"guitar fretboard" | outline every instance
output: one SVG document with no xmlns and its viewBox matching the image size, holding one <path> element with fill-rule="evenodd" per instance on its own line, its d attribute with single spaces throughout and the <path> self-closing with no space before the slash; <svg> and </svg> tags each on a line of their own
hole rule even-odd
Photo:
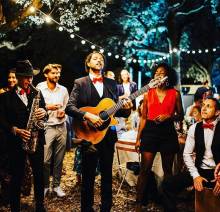
<svg viewBox="0 0 220 212">
<path fill-rule="evenodd" d="M 128 97 L 131 101 L 135 99 L 142 94 L 150 89 L 149 85 L 147 85 L 143 87 L 139 90 L 133 93 Z M 118 110 L 122 108 L 123 104 L 123 100 L 119 100 L 117 104 L 111 108 L 106 111 L 106 112 L 109 116 L 116 113 Z"/>
</svg>

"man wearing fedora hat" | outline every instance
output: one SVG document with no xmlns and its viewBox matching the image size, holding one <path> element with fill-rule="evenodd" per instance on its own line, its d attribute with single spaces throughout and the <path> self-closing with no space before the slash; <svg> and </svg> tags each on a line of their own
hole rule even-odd
<svg viewBox="0 0 220 212">
<path fill-rule="evenodd" d="M 22 61 L 17 61 L 16 66 L 16 76 L 18 80 L 17 86 L 12 90 L 3 94 L 2 95 L 0 101 L 0 126 L 8 136 L 9 148 L 9 154 L 11 166 L 10 167 L 11 172 L 10 193 L 10 207 L 12 212 L 20 212 L 20 200 L 21 186 L 24 175 L 25 160 L 28 155 L 33 172 L 34 182 L 35 206 L 35 212 L 45 212 L 44 203 L 44 182 L 43 175 L 44 145 L 45 141 L 44 134 L 44 130 L 39 130 L 38 137 L 38 141 L 36 151 L 32 154 L 27 153 L 22 147 L 24 140 L 29 140 L 31 136 L 30 131 L 26 130 L 30 112 L 31 111 L 33 99 L 34 99 L 38 92 L 31 87 L 30 86 L 33 80 L 33 76 L 39 73 L 39 70 L 34 70 L 30 61 L 26 60 Z M 45 108 L 45 104 L 42 94 L 39 104 L 39 108 L 34 111 L 35 115 L 38 120 L 44 119 L 47 117 Z"/>
</svg>

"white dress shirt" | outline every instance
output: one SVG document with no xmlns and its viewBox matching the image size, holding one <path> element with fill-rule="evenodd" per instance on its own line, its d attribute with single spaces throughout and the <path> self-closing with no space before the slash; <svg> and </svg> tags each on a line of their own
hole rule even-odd
<svg viewBox="0 0 220 212">
<path fill-rule="evenodd" d="M 93 84 L 95 87 L 100 97 L 104 96 L 103 95 L 103 88 L 104 90 L 103 82 L 95 82 L 97 83 L 93 83 Z M 89 76 L 91 80 L 92 82 L 93 80 L 93 78 L 97 78 L 94 74 L 90 73 L 89 72 Z M 102 77 L 101 75 L 100 77 Z"/>
<path fill-rule="evenodd" d="M 65 110 L 67 104 L 69 99 L 69 95 L 67 89 L 63 86 L 57 83 L 55 89 L 52 90 L 48 88 L 47 83 L 47 81 L 46 81 L 39 83 L 37 86 L 37 88 L 41 90 L 43 96 L 46 104 L 57 104 L 61 105 L 60 110 Z M 47 122 L 48 123 L 46 124 L 51 126 L 61 124 L 65 122 L 67 117 L 66 116 L 63 118 L 57 118 L 57 110 L 48 110 L 48 113 L 49 117 Z"/>
<path fill-rule="evenodd" d="M 28 100 L 27 95 L 24 91 L 24 94 L 21 95 L 20 92 L 22 89 L 22 88 L 18 86 L 17 88 L 17 92 L 16 92 L 18 96 L 27 107 L 28 104 Z"/>
<path fill-rule="evenodd" d="M 184 161 L 190 173 L 190 174 L 193 178 L 194 179 L 200 175 L 197 168 L 196 168 L 194 159 L 195 157 L 194 148 L 195 150 L 195 129 L 197 124 L 198 123 L 194 124 L 189 128 L 187 137 L 183 154 Z M 217 124 L 217 120 L 216 120 L 213 122 L 214 126 L 213 130 L 212 130 L 208 128 L 204 128 L 204 134 L 205 150 L 204 154 L 200 168 L 205 169 L 214 169 L 216 165 L 214 160 L 211 148 L 212 143 L 216 125 Z"/>
<path fill-rule="evenodd" d="M 131 91 L 130 93 L 130 83 L 123 83 L 124 90 L 124 94 L 130 95 Z"/>
</svg>

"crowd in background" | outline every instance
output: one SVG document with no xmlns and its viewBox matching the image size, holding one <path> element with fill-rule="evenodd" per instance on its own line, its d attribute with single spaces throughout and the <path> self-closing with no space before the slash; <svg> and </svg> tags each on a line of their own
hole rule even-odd
<svg viewBox="0 0 220 212">
<path fill-rule="evenodd" d="M 193 103 L 183 111 L 181 95 L 174 87 L 176 84 L 176 80 L 174 76 L 173 71 L 167 64 L 157 65 L 152 77 L 163 77 L 168 75 L 168 86 L 157 89 L 153 89 L 143 95 L 140 101 L 133 100 L 133 105 L 131 115 L 127 118 L 118 118 L 119 123 L 116 127 L 119 136 L 123 132 L 133 130 L 137 132 L 137 139 L 136 146 L 137 152 L 141 154 L 141 169 L 138 180 L 137 189 L 136 211 L 141 211 L 141 207 L 143 202 L 143 197 L 150 173 L 156 152 L 161 152 L 162 164 L 165 179 L 169 179 L 172 175 L 172 168 L 175 154 L 181 152 L 178 161 L 181 164 L 179 170 L 183 170 L 184 166 L 182 155 L 188 130 L 194 123 L 198 123 L 202 121 L 201 109 L 204 105 L 204 101 L 213 97 L 212 87 L 207 86 L 207 82 L 195 91 Z M 75 119 L 65 114 L 65 109 L 69 99 L 69 95 L 67 89 L 63 86 L 59 84 L 59 80 L 62 75 L 62 66 L 59 64 L 47 64 L 43 70 L 45 81 L 38 84 L 36 88 L 40 90 L 43 96 L 45 103 L 45 108 L 48 112 L 47 125 L 45 129 L 44 164 L 43 172 L 44 176 L 44 198 L 51 192 L 55 192 L 58 197 L 63 197 L 66 195 L 64 190 L 60 186 L 62 175 L 63 160 L 66 151 L 74 148 L 75 154 L 73 161 L 73 169 L 76 173 L 77 183 L 81 184 L 82 158 L 82 145 L 73 143 L 78 140 L 74 135 L 72 124 Z M 10 177 L 10 164 L 7 153 L 8 149 L 7 142 L 7 138 L 2 128 L 0 128 L 1 139 L 0 158 L 0 195 L 7 203 L 8 195 L 7 185 L 9 185 Z M 130 72 L 126 69 L 122 69 L 120 73 L 118 81 L 113 71 L 105 71 L 105 76 L 117 81 L 117 95 L 120 100 L 127 98 L 137 90 L 137 84 L 131 80 Z M 0 89 L 1 94 L 12 90 L 17 86 L 16 69 L 10 69 L 7 75 L 7 86 Z M 31 175 L 30 165 L 29 161 L 25 157 L 25 178 Z M 30 188 L 25 188 L 27 183 L 23 183 L 21 191 L 26 195 L 30 195 Z M 167 211 L 176 211 L 175 207 L 172 209 L 166 200 Z M 96 174 L 100 174 L 100 164 L 98 163 L 96 169 Z M 170 182 L 165 182 L 164 186 L 165 190 Z M 51 186 L 49 178 L 53 176 L 52 184 Z"/>
</svg>

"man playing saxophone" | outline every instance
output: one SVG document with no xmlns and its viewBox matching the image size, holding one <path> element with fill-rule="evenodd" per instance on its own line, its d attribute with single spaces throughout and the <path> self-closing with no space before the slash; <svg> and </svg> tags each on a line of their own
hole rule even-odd
<svg viewBox="0 0 220 212">
<path fill-rule="evenodd" d="M 31 64 L 28 60 L 23 61 L 17 61 L 16 66 L 16 76 L 18 80 L 17 86 L 11 91 L 5 93 L 1 96 L 0 103 L 0 128 L 2 128 L 6 134 L 8 138 L 10 167 L 11 171 L 10 194 L 10 206 L 12 212 L 17 212 L 21 211 L 20 204 L 20 200 L 21 186 L 24 175 L 25 160 L 28 155 L 33 172 L 34 182 L 35 206 L 35 212 L 42 212 L 46 211 L 44 207 L 44 182 L 43 175 L 44 145 L 45 141 L 43 129 L 39 129 L 37 142 L 36 145 L 36 151 L 30 154 L 29 152 L 24 150 L 24 142 L 31 142 L 31 129 L 27 130 L 27 124 L 30 118 L 30 113 L 33 111 L 36 120 L 40 120 L 46 117 L 45 103 L 42 95 L 36 108 L 34 108 L 32 103 L 38 93 L 31 85 L 34 75 L 38 74 L 40 70 L 34 70 Z"/>
</svg>

